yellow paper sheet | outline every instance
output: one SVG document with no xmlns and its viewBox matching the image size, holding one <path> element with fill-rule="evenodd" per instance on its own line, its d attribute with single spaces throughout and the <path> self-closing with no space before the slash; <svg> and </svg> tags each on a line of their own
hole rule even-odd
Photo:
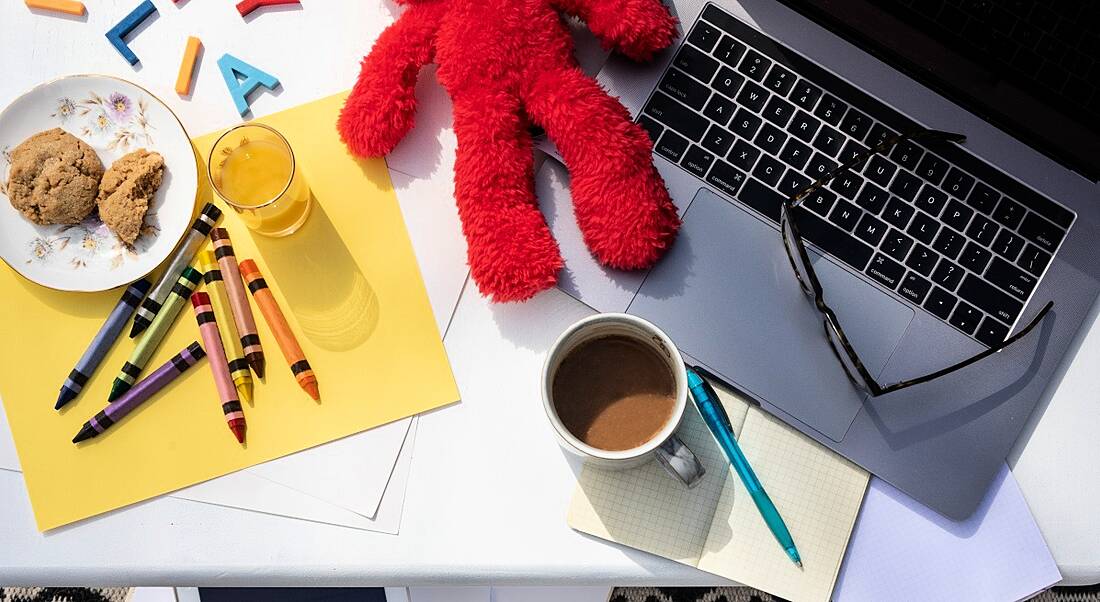
<svg viewBox="0 0 1100 602">
<path fill-rule="evenodd" d="M 206 359 L 100 437 L 78 447 L 69 442 L 85 421 L 104 407 L 109 387 L 134 345 L 125 333 L 80 396 L 60 413 L 52 409 L 59 387 L 121 294 L 119 290 L 90 294 L 54 292 L 25 280 L 7 266 L 0 267 L 0 391 L 15 440 L 39 530 L 47 530 L 453 402 L 459 397 L 384 161 L 352 159 L 339 139 L 334 124 L 344 96 L 339 94 L 256 120 L 274 127 L 287 136 L 316 200 L 311 217 L 298 233 L 280 240 L 251 235 L 234 213 L 219 201 L 238 259 L 256 259 L 318 377 L 322 400 L 316 404 L 299 388 L 258 310 L 255 315 L 267 361 L 266 382 L 257 383 L 254 405 L 246 405 L 247 446 L 238 445 L 226 425 Z M 189 304 L 145 372 L 150 372 L 200 335 Z M 205 158 L 217 135 L 211 134 L 194 140 L 199 155 Z M 211 198 L 208 185 L 199 194 L 200 204 Z"/>
</svg>

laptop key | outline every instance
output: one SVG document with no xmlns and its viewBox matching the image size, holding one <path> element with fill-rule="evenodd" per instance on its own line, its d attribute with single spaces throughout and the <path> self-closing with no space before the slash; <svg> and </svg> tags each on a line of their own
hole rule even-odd
<svg viewBox="0 0 1100 602">
<path fill-rule="evenodd" d="M 757 178 L 769 185 L 774 186 L 779 182 L 786 168 L 780 162 L 770 155 L 764 154 L 760 158 L 752 173 Z"/>
<path fill-rule="evenodd" d="M 648 116 L 643 115 L 639 117 L 638 122 L 645 130 L 652 142 L 656 142 L 660 137 L 663 132 L 664 127 Z"/>
<path fill-rule="evenodd" d="M 988 263 L 992 255 L 989 251 L 973 242 L 968 242 L 959 260 L 963 266 L 977 274 L 981 274 Z"/>
<path fill-rule="evenodd" d="M 815 153 L 806 168 L 806 172 L 811 178 L 816 180 L 822 178 L 838 167 L 837 163 L 829 159 L 820 153 Z"/>
<path fill-rule="evenodd" d="M 844 114 L 847 109 L 847 105 L 830 94 L 825 94 L 815 110 L 813 114 L 831 125 L 836 126 L 840 124 Z"/>
<path fill-rule="evenodd" d="M 1009 333 L 1009 328 L 991 317 L 991 316 L 985 317 L 976 333 L 974 335 L 979 341 L 988 346 L 992 347 L 1003 342 Z"/>
<path fill-rule="evenodd" d="M 939 258 L 935 253 L 928 248 L 920 244 L 915 244 L 905 263 L 908 267 L 925 276 L 929 276 L 932 272 Z"/>
<path fill-rule="evenodd" d="M 755 112 L 760 111 L 765 105 L 770 94 L 763 88 L 752 82 L 746 82 L 739 93 L 736 98 L 737 103 Z"/>
<path fill-rule="evenodd" d="M 923 306 L 932 313 L 942 319 L 946 320 L 950 315 L 952 310 L 957 302 L 956 298 L 938 286 L 933 288 Z"/>
<path fill-rule="evenodd" d="M 941 230 L 932 247 L 939 252 L 953 259 L 957 257 L 962 250 L 966 241 L 962 235 L 948 227 L 941 228 Z"/>
<path fill-rule="evenodd" d="M 865 272 L 876 281 L 892 290 L 896 288 L 902 280 L 904 274 L 906 270 L 901 264 L 878 252 L 874 257 Z"/>
<path fill-rule="evenodd" d="M 1000 227 L 988 219 L 981 215 L 976 215 L 967 230 L 967 235 L 971 238 L 985 245 L 990 245 L 995 238 Z"/>
<path fill-rule="evenodd" d="M 919 212 L 915 215 L 906 232 L 926 244 L 931 244 L 940 228 L 938 222 L 923 212 Z"/>
<path fill-rule="evenodd" d="M 694 109 L 702 109 L 711 95 L 710 89 L 705 85 L 692 78 L 685 73 L 674 68 L 670 68 L 658 85 L 659 89 Z"/>
<path fill-rule="evenodd" d="M 798 227 L 803 237 L 858 271 L 863 271 L 870 260 L 873 253 L 872 249 L 851 235 L 845 232 L 810 211 L 798 212 L 797 221 Z"/>
<path fill-rule="evenodd" d="M 812 149 L 795 138 L 790 138 L 779 155 L 780 159 L 795 169 L 801 171 L 804 167 L 813 153 Z"/>
<path fill-rule="evenodd" d="M 916 304 L 922 304 L 932 286 L 929 281 L 910 271 L 906 274 L 897 290 L 904 297 Z"/>
<path fill-rule="evenodd" d="M 1018 300 L 989 283 L 972 274 L 967 274 L 958 290 L 959 296 L 988 314 L 992 315 L 1006 324 L 1011 324 L 1023 309 L 1023 302 Z"/>
<path fill-rule="evenodd" d="M 803 79 L 798 80 L 788 97 L 794 104 L 807 111 L 811 111 L 814 107 L 822 94 L 821 89 Z"/>
<path fill-rule="evenodd" d="M 693 47 L 685 44 L 681 47 L 673 61 L 673 65 L 705 83 L 709 83 L 713 77 L 718 68 L 719 62 Z"/>
<path fill-rule="evenodd" d="M 863 145 L 853 140 L 848 140 L 845 144 L 838 158 L 841 163 L 847 163 L 861 157 L 866 157 L 869 152 L 869 149 Z M 858 171 L 858 165 L 855 169 Z"/>
<path fill-rule="evenodd" d="M 928 151 L 921 160 L 916 170 L 917 175 L 934 185 L 938 185 L 944 178 L 949 168 L 948 163 L 939 157 Z"/>
<path fill-rule="evenodd" d="M 844 142 L 844 138 L 842 134 L 830 127 L 821 127 L 820 132 L 815 136 L 812 143 L 814 147 L 831 157 L 836 157 L 840 152 Z"/>
<path fill-rule="evenodd" d="M 1038 281 L 1036 277 L 1018 268 L 1000 257 L 994 257 L 985 275 L 985 279 L 1007 291 L 1021 300 L 1026 300 L 1034 289 Z"/>
<path fill-rule="evenodd" d="M 924 154 L 924 150 L 911 141 L 903 141 L 896 146 L 891 153 L 891 158 L 903 167 L 911 171 L 915 170 Z"/>
<path fill-rule="evenodd" d="M 905 229 L 910 219 L 915 212 L 914 208 L 897 197 L 892 196 L 888 202 L 882 216 L 885 220 L 898 229 Z"/>
<path fill-rule="evenodd" d="M 750 171 L 761 153 L 761 151 L 747 141 L 739 138 L 738 137 L 726 159 L 735 166 L 745 171 Z"/>
<path fill-rule="evenodd" d="M 838 175 L 829 183 L 829 187 L 843 196 L 848 199 L 854 200 L 864 182 L 863 178 L 850 172 L 846 172 Z"/>
<path fill-rule="evenodd" d="M 755 138 L 755 143 L 767 152 L 774 155 L 778 155 L 788 137 L 788 135 L 770 123 L 766 123 Z"/>
<path fill-rule="evenodd" d="M 804 111 L 799 110 L 786 128 L 791 134 L 808 143 L 812 140 L 814 135 L 820 127 L 821 122 Z"/>
<path fill-rule="evenodd" d="M 702 21 L 698 21 L 687 39 L 690 43 L 706 52 L 710 52 L 715 46 L 722 35 L 718 29 Z"/>
<path fill-rule="evenodd" d="M 746 46 L 728 35 L 724 35 L 716 46 L 712 54 L 724 63 L 732 67 L 736 66 L 746 50 Z"/>
<path fill-rule="evenodd" d="M 738 91 L 745 80 L 745 77 L 735 72 L 728 67 L 722 66 L 711 84 L 717 91 L 726 96 L 731 98 L 735 97 Z"/>
<path fill-rule="evenodd" d="M 899 261 L 904 261 L 910 249 L 914 245 L 914 240 L 896 229 L 890 228 L 888 233 L 883 239 L 880 245 L 880 249 L 889 256 Z"/>
<path fill-rule="evenodd" d="M 1023 206 L 1006 196 L 1001 199 L 993 213 L 993 219 L 1005 226 L 1012 228 L 1019 226 L 1024 216 L 1025 210 Z"/>
<path fill-rule="evenodd" d="M 941 216 L 946 224 L 959 231 L 964 231 L 974 213 L 973 209 L 968 207 L 956 200 L 952 199 L 948 204 L 946 209 Z"/>
<path fill-rule="evenodd" d="M 948 195 L 940 190 L 929 185 L 925 184 L 921 189 L 914 203 L 917 208 L 922 210 L 933 216 L 938 216 L 947 203 Z"/>
<path fill-rule="evenodd" d="M 794 113 L 795 107 L 790 103 L 778 96 L 772 96 L 762 113 L 764 118 L 782 128 L 787 125 Z"/>
<path fill-rule="evenodd" d="M 981 312 L 976 308 L 964 302 L 959 302 L 957 306 L 951 315 L 949 323 L 965 333 L 969 335 L 973 334 L 983 316 Z"/>
<path fill-rule="evenodd" d="M 936 267 L 932 275 L 932 281 L 949 291 L 955 289 L 961 280 L 964 273 L 962 268 L 947 259 L 942 259 Z"/>
<path fill-rule="evenodd" d="M 664 133 L 655 146 L 655 151 L 664 157 L 677 164 L 687 149 L 689 141 L 670 130 Z"/>
<path fill-rule="evenodd" d="M 840 130 L 857 140 L 862 140 L 871 128 L 872 120 L 866 115 L 852 107 L 845 115 L 840 126 Z"/>
<path fill-rule="evenodd" d="M 720 125 L 725 126 L 729 122 L 735 111 L 735 106 L 733 102 L 719 94 L 713 94 L 703 110 L 703 114 Z"/>
<path fill-rule="evenodd" d="M 890 196 L 889 193 L 870 182 L 864 185 L 856 199 L 857 204 L 866 210 L 878 215 L 882 210 Z"/>
<path fill-rule="evenodd" d="M 959 199 L 967 198 L 975 182 L 974 178 L 963 172 L 957 168 L 952 167 L 949 171 L 942 185 L 943 189 L 950 194 Z"/>
<path fill-rule="evenodd" d="M 880 123 L 875 123 L 871 128 L 863 142 L 869 147 L 874 147 L 885 142 L 889 137 L 896 135 L 895 132 Z"/>
<path fill-rule="evenodd" d="M 1033 275 L 1040 276 L 1050 261 L 1051 255 L 1032 244 L 1028 244 L 1027 247 L 1018 259 L 1017 264 Z"/>
<path fill-rule="evenodd" d="M 737 200 L 739 192 L 745 184 L 746 177 L 745 173 L 719 159 L 714 161 L 714 163 L 706 177 L 706 181 Z M 778 205 L 776 211 L 776 217 L 773 219 L 778 219 Z"/>
<path fill-rule="evenodd" d="M 979 181 L 973 188 L 967 197 L 967 204 L 981 212 L 989 214 L 994 210 L 1001 195 L 991 187 Z"/>
<path fill-rule="evenodd" d="M 846 231 L 852 231 L 857 224 L 863 212 L 853 204 L 843 200 L 838 200 L 837 204 L 829 216 L 829 220 Z"/>
<path fill-rule="evenodd" d="M 993 251 L 1011 261 L 1015 260 L 1022 250 L 1024 245 L 1024 240 L 1018 235 L 1006 229 L 1002 229 L 998 235 L 992 246 Z"/>
<path fill-rule="evenodd" d="M 912 201 L 916 196 L 919 191 L 921 184 L 920 179 L 907 171 L 899 170 L 894 179 L 890 185 L 890 191 L 907 201 Z"/>
<path fill-rule="evenodd" d="M 897 170 L 897 166 L 892 163 L 888 160 L 880 155 L 874 155 L 868 162 L 864 170 L 865 175 L 880 186 L 888 186 L 894 174 Z"/>
<path fill-rule="evenodd" d="M 655 92 L 643 112 L 660 121 L 665 125 L 694 141 L 698 141 L 705 132 L 709 124 L 708 120 L 661 92 Z"/>
<path fill-rule="evenodd" d="M 689 171 L 700 177 L 704 177 L 713 162 L 715 158 L 714 154 L 693 144 L 685 154 L 680 164 Z"/>
<path fill-rule="evenodd" d="M 877 246 L 887 232 L 888 226 L 883 222 L 877 218 L 869 214 L 865 214 L 860 220 L 855 230 L 856 236 L 871 245 Z"/>
<path fill-rule="evenodd" d="M 750 49 L 740 63 L 737 70 L 756 81 L 762 81 L 770 67 L 772 62 L 761 54 L 755 51 Z"/>
<path fill-rule="evenodd" d="M 724 156 L 730 149 L 735 139 L 734 134 L 717 125 L 711 125 L 709 129 L 703 138 L 701 144 L 706 148 L 719 156 Z"/>
<path fill-rule="evenodd" d="M 1028 213 L 1018 228 L 1019 233 L 1033 243 L 1047 251 L 1054 252 L 1065 235 L 1064 231 L 1050 222 L 1034 213 Z"/>
<path fill-rule="evenodd" d="M 788 169 L 777 186 L 777 188 L 782 195 L 789 197 L 806 189 L 812 181 L 794 170 Z"/>
<path fill-rule="evenodd" d="M 744 108 L 739 108 L 731 124 L 731 129 L 741 137 L 747 140 L 751 140 L 762 124 L 762 120 L 757 116 Z"/>
<path fill-rule="evenodd" d="M 804 199 L 803 205 L 823 217 L 827 216 L 837 199 L 836 195 L 826 189 L 822 188 L 817 190 L 809 196 Z"/>
<path fill-rule="evenodd" d="M 793 88 L 796 78 L 793 73 L 779 64 L 774 64 L 764 81 L 764 85 L 773 92 L 785 96 Z"/>
</svg>

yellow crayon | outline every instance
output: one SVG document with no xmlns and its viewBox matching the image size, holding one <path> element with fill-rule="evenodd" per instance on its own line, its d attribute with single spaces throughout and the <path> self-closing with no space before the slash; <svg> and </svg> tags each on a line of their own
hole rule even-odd
<svg viewBox="0 0 1100 602">
<path fill-rule="evenodd" d="M 217 260 L 213 251 L 205 250 L 198 254 L 198 262 L 205 272 L 204 279 L 206 289 L 209 294 L 228 363 L 230 374 L 241 401 L 251 404 L 253 399 L 253 379 L 241 345 Z"/>
</svg>

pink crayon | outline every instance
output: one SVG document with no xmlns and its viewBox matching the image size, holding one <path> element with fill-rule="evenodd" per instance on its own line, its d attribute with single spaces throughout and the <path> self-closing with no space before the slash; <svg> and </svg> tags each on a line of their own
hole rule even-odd
<svg viewBox="0 0 1100 602">
<path fill-rule="evenodd" d="M 245 416 L 228 368 L 228 362 L 217 326 L 215 314 L 208 294 L 204 292 L 192 293 L 191 301 L 214 376 L 216 386 L 222 405 L 222 409 L 229 427 L 239 442 L 244 443 L 246 424 Z"/>
</svg>

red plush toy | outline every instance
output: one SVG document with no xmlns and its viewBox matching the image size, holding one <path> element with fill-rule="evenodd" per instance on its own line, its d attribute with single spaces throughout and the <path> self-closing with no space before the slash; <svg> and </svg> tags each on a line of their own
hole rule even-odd
<svg viewBox="0 0 1100 602">
<path fill-rule="evenodd" d="M 430 61 L 438 64 L 438 79 L 451 95 L 458 146 L 455 170 L 455 195 L 468 246 L 468 261 L 479 290 L 498 301 L 524 300 L 554 284 L 563 260 L 539 209 L 534 195 L 532 143 L 528 131 L 528 119 L 542 127 L 560 150 L 570 171 L 576 219 L 589 249 L 602 264 L 621 269 L 649 268 L 674 239 L 680 221 L 651 158 L 652 144 L 644 130 L 632 122 L 626 109 L 580 70 L 574 59 L 572 39 L 558 11 L 580 16 L 605 45 L 641 61 L 672 43 L 676 22 L 659 0 L 397 0 L 409 6 L 393 25 L 385 30 L 363 62 L 359 78 L 339 117 L 339 131 L 350 149 L 360 156 L 380 156 L 390 152 L 412 127 L 416 105 L 414 87 L 419 69 Z"/>
</svg>

